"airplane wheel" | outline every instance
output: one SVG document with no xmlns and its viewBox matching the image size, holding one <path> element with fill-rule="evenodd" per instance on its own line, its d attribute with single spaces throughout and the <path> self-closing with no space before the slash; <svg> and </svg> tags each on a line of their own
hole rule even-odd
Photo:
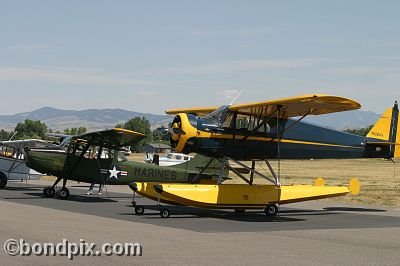
<svg viewBox="0 0 400 266">
<path fill-rule="evenodd" d="M 268 216 L 276 216 L 278 214 L 279 210 L 278 206 L 274 204 L 270 204 L 272 205 L 267 205 L 265 209 L 264 210 L 265 214 Z"/>
<path fill-rule="evenodd" d="M 245 213 L 246 210 L 244 209 L 234 209 L 234 212 L 237 213 Z"/>
<path fill-rule="evenodd" d="M 44 197 L 49 198 L 53 198 L 55 194 L 55 189 L 51 187 L 45 187 L 43 191 L 43 193 Z"/>
<path fill-rule="evenodd" d="M 7 182 L 7 178 L 5 174 L 1 172 L 0 173 L 0 189 L 2 189 L 6 186 Z"/>
<path fill-rule="evenodd" d="M 143 215 L 145 210 L 143 206 L 138 205 L 136 206 L 135 207 L 135 214 L 138 215 Z"/>
<path fill-rule="evenodd" d="M 68 198 L 70 194 L 69 190 L 68 189 L 64 187 L 57 191 L 57 195 L 59 199 L 64 200 L 68 199 Z"/>
<path fill-rule="evenodd" d="M 160 211 L 160 215 L 162 218 L 166 218 L 170 217 L 170 211 L 166 208 L 162 208 Z"/>
</svg>

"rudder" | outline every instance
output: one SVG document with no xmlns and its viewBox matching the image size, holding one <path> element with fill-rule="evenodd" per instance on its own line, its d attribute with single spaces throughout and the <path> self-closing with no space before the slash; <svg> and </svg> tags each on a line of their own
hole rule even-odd
<svg viewBox="0 0 400 266">
<path fill-rule="evenodd" d="M 400 158 L 400 127 L 398 127 L 399 115 L 399 110 L 397 100 L 392 108 L 388 108 L 380 118 L 375 124 L 367 135 L 367 137 L 389 142 L 390 147 L 389 150 L 388 158 Z"/>
</svg>

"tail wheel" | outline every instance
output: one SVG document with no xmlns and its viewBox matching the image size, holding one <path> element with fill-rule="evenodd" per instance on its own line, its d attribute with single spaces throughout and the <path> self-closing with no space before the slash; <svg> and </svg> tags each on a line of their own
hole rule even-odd
<svg viewBox="0 0 400 266">
<path fill-rule="evenodd" d="M 278 214 L 279 210 L 278 206 L 275 204 L 270 204 L 272 205 L 267 205 L 265 209 L 264 210 L 265 214 L 268 216 L 276 216 Z"/>
<path fill-rule="evenodd" d="M 55 189 L 51 187 L 45 187 L 43 191 L 43 193 L 44 197 L 49 198 L 53 198 L 55 194 Z"/>
<path fill-rule="evenodd" d="M 169 209 L 165 208 L 162 208 L 160 211 L 160 216 L 163 218 L 169 218 L 171 213 L 170 213 Z"/>
<path fill-rule="evenodd" d="M 68 198 L 70 194 L 69 190 L 68 189 L 64 187 L 57 191 L 57 195 L 59 199 L 64 200 L 68 199 Z"/>
<path fill-rule="evenodd" d="M 2 189 L 6 186 L 7 182 L 7 177 L 4 173 L 0 172 L 0 189 Z"/>
</svg>

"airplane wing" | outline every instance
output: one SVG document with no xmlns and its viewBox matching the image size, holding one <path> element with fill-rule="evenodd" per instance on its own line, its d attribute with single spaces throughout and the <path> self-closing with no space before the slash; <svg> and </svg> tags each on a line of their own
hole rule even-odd
<svg viewBox="0 0 400 266">
<path fill-rule="evenodd" d="M 53 144 L 43 140 L 35 139 L 26 139 L 24 140 L 18 140 L 6 141 L 2 141 L 1 140 L 0 145 L 16 149 L 22 149 L 26 147 L 34 148 L 38 148 L 51 147 L 55 145 Z"/>
<path fill-rule="evenodd" d="M 204 116 L 218 109 L 219 107 L 217 106 L 213 106 L 215 107 L 203 107 L 185 108 L 179 108 L 168 110 L 167 109 L 166 114 L 173 115 L 181 113 L 188 113 L 193 114 L 197 116 Z"/>
<path fill-rule="evenodd" d="M 129 130 L 118 128 L 113 129 L 86 133 L 72 137 L 71 140 L 72 142 L 74 140 L 86 143 L 90 145 L 101 146 L 107 148 L 116 149 L 120 149 L 121 147 L 134 145 L 135 144 L 146 137 L 144 134 Z"/>
<path fill-rule="evenodd" d="M 70 137 L 71 135 L 60 133 L 45 133 L 46 136 L 56 138 L 63 138 Z"/>
<path fill-rule="evenodd" d="M 260 115 L 267 116 L 275 112 L 277 106 L 281 106 L 281 112 L 284 118 L 302 116 L 309 113 L 311 115 L 318 115 L 359 109 L 362 106 L 357 102 L 347 98 L 328 95 L 317 95 L 309 94 L 311 95 L 306 95 L 275 100 L 270 101 L 256 102 L 245 104 L 239 104 L 230 106 L 230 110 L 243 114 Z"/>
<path fill-rule="evenodd" d="M 319 94 L 311 94 L 281 99 L 241 104 L 237 104 L 229 106 L 230 110 L 235 111 L 241 114 L 252 115 L 257 115 L 268 116 L 272 114 L 276 111 L 277 106 L 281 106 L 281 113 L 284 118 L 302 116 L 306 114 L 315 115 L 319 115 L 358 109 L 362 106 L 357 102 L 343 97 Z M 201 108 L 175 109 L 166 111 L 167 114 L 176 114 L 181 112 L 192 113 L 200 116 L 205 115 L 217 109 L 217 107 L 209 107 L 205 108 Z"/>
</svg>

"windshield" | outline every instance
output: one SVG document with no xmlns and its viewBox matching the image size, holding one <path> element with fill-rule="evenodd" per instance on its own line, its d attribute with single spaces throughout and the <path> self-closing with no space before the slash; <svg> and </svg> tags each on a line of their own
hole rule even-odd
<svg viewBox="0 0 400 266">
<path fill-rule="evenodd" d="M 229 106 L 225 105 L 212 112 L 206 116 L 205 115 L 204 119 L 213 124 L 218 126 L 222 126 L 227 118 L 228 117 Z"/>
<path fill-rule="evenodd" d="M 127 159 L 124 155 L 123 153 L 119 152 L 118 153 L 118 162 L 123 162 L 127 161 Z"/>
</svg>

